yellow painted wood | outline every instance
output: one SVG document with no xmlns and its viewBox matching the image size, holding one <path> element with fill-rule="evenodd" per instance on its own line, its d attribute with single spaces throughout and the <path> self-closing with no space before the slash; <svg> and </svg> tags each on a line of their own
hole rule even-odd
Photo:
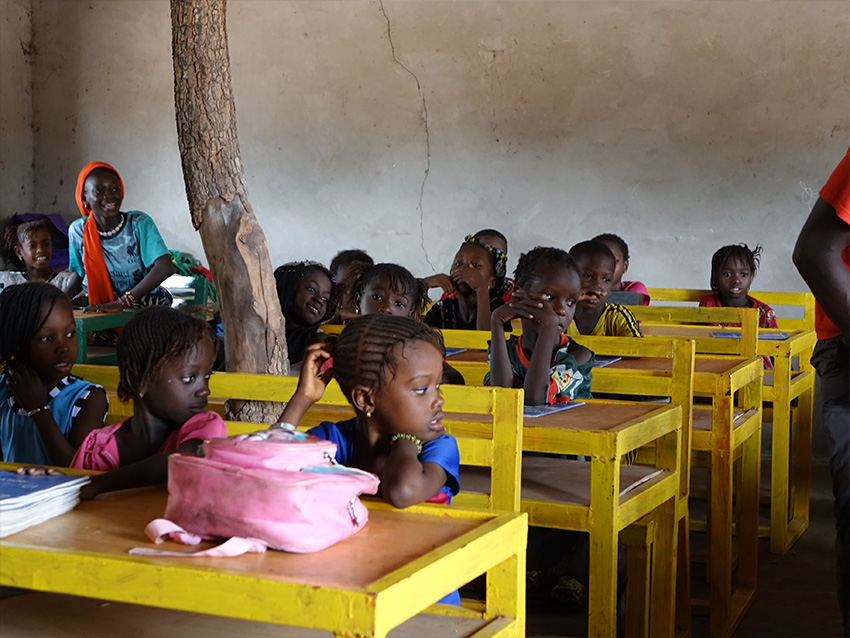
<svg viewBox="0 0 850 638">
<path fill-rule="evenodd" d="M 814 317 L 815 303 L 814 296 L 808 292 L 750 291 L 751 296 L 773 307 L 777 314 L 777 323 L 781 329 L 800 330 L 814 330 Z M 653 302 L 679 302 L 698 303 L 703 296 L 713 293 L 707 289 L 677 289 L 649 288 L 648 292 Z M 798 318 L 783 316 L 784 307 L 794 307 L 798 315 L 802 313 L 803 317 Z"/>
<path fill-rule="evenodd" d="M 816 339 L 815 331 L 798 326 L 798 330 L 785 329 L 789 338 L 779 341 L 758 339 L 757 354 L 772 357 L 775 369 L 764 376 L 763 393 L 773 430 L 771 455 L 770 506 L 770 524 L 768 532 L 771 552 L 785 554 L 808 526 L 809 516 L 809 487 L 810 480 L 812 413 L 814 390 L 814 371 L 810 362 Z M 698 351 L 728 355 L 735 339 L 714 339 L 710 334 L 718 328 L 667 324 L 643 324 L 646 334 L 660 334 L 696 339 Z M 678 320 L 677 312 L 691 312 L 694 308 L 665 308 L 672 322 Z M 808 293 L 778 293 L 798 295 L 797 300 L 801 305 L 808 302 Z M 795 412 L 791 402 L 797 398 L 800 409 Z M 799 371 L 794 370 L 793 361 L 799 362 Z M 758 332 L 777 332 L 770 330 L 761 330 Z"/>
<path fill-rule="evenodd" d="M 129 556 L 126 551 L 133 546 L 149 544 L 142 531 L 144 522 L 161 515 L 165 504 L 165 487 L 121 492 L 80 505 L 76 510 L 0 541 L 0 584 L 34 589 L 330 631 L 339 636 L 385 636 L 388 631 L 424 609 L 431 602 L 479 574 L 486 573 L 493 584 L 492 597 L 475 616 L 491 621 L 476 636 L 524 636 L 524 568 L 527 521 L 523 514 L 484 512 L 425 505 L 399 511 L 383 503 L 369 502 L 370 520 L 363 531 L 323 552 L 301 556 L 279 552 L 220 559 L 189 559 Z M 352 567 L 368 551 L 377 551 L 366 576 Z M 376 550 L 375 541 L 403 534 L 395 546 L 399 557 L 392 557 L 394 544 L 383 543 L 383 550 Z"/>
<path fill-rule="evenodd" d="M 442 389 L 447 431 L 457 438 L 462 465 L 488 466 L 494 478 L 485 504 L 490 508 L 518 512 L 521 458 L 523 390 L 519 389 L 444 385 Z M 295 391 L 298 377 L 284 377 L 231 373 L 215 373 L 210 380 L 211 397 L 268 401 L 287 401 Z M 309 427 L 327 419 L 340 420 L 354 415 L 337 382 L 331 381 L 321 401 L 310 409 L 302 425 Z M 104 386 L 109 392 L 117 389 L 118 371 L 116 367 L 77 365 L 74 369 L 74 374 Z M 481 507 L 482 495 L 462 491 L 455 500 L 455 505 Z M 228 422 L 228 434 L 252 432 L 263 426 L 257 424 Z M 111 401 L 110 414 L 120 409 L 120 418 L 133 413 L 130 406 Z M 484 422 L 473 421 L 479 417 L 484 418 Z M 467 427 L 467 418 L 474 419 Z"/>
</svg>

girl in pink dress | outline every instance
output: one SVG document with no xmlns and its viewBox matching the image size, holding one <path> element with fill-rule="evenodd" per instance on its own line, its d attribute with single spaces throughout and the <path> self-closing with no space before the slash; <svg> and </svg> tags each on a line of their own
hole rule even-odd
<svg viewBox="0 0 850 638">
<path fill-rule="evenodd" d="M 81 491 L 81 498 L 93 498 L 103 492 L 163 483 L 167 480 L 167 458 L 173 452 L 194 454 L 203 441 L 210 438 L 226 436 L 226 427 L 219 414 L 205 411 L 209 392 L 209 380 L 214 359 L 213 339 L 209 326 L 201 319 L 174 309 L 157 306 L 142 311 L 127 324 L 119 340 L 117 353 L 120 378 L 117 394 L 122 401 L 133 400 L 133 415 L 119 424 L 93 430 L 81 444 L 70 466 L 75 468 L 107 471 L 94 477 Z"/>
</svg>

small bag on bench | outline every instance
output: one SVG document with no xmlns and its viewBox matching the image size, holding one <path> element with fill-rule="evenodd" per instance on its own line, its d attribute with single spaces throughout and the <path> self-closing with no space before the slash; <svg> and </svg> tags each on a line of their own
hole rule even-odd
<svg viewBox="0 0 850 638">
<path fill-rule="evenodd" d="M 373 474 L 337 464 L 334 459 L 336 444 L 301 433 L 276 428 L 251 434 L 210 440 L 203 443 L 203 457 L 175 454 L 169 457 L 168 480 L 169 495 L 164 520 L 160 519 L 151 523 L 146 531 L 155 542 L 161 542 L 162 534 L 172 535 L 176 532 L 179 541 L 195 544 L 203 539 L 238 537 L 239 552 L 262 551 L 261 546 L 298 553 L 319 551 L 355 533 L 365 525 L 369 513 L 357 496 L 377 493 L 379 478 Z M 151 554 L 155 552 L 133 550 L 133 553 Z M 219 547 L 213 555 L 224 555 Z"/>
</svg>

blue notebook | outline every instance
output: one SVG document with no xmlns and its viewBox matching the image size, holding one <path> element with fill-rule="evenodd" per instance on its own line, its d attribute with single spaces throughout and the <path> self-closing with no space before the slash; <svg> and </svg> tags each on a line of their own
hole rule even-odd
<svg viewBox="0 0 850 638">
<path fill-rule="evenodd" d="M 788 334 L 784 332 L 759 332 L 758 337 L 759 340 L 772 340 L 781 341 L 789 338 Z M 712 337 L 719 338 L 724 338 L 741 339 L 741 332 L 712 332 Z"/>
<path fill-rule="evenodd" d="M 38 476 L 20 475 L 12 471 L 0 470 L 0 538 L 10 535 L 64 513 L 72 509 L 79 501 L 79 492 L 81 487 L 89 482 L 89 476 Z"/>
</svg>

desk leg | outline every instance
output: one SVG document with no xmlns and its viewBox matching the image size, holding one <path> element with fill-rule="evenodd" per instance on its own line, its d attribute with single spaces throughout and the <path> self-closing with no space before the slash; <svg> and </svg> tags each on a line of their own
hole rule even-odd
<svg viewBox="0 0 850 638">
<path fill-rule="evenodd" d="M 809 526 L 809 519 L 812 446 L 812 434 L 814 387 L 813 378 L 810 387 L 799 395 L 796 415 L 797 419 L 795 449 L 794 459 L 793 482 L 794 489 L 791 497 L 793 505 L 792 510 L 792 517 L 800 521 L 800 528 L 792 536 L 795 540 Z"/>
<path fill-rule="evenodd" d="M 81 320 L 75 320 L 77 337 L 77 343 L 78 351 L 75 363 L 82 364 L 86 363 L 87 359 L 87 336 L 83 329 L 82 322 Z"/>
<path fill-rule="evenodd" d="M 677 495 L 658 506 L 655 547 L 653 554 L 653 570 L 651 592 L 650 630 L 649 635 L 655 637 L 674 636 L 674 615 L 675 603 L 674 586 L 677 569 Z"/>
<path fill-rule="evenodd" d="M 708 573 L 710 584 L 710 608 L 709 619 L 710 637 L 715 638 L 726 638 L 729 633 L 729 611 L 731 595 L 732 559 L 732 500 L 733 466 L 730 447 L 733 422 L 733 401 L 731 395 L 713 400 L 712 437 L 713 441 L 711 458 L 710 479 L 710 516 L 708 526 L 708 538 L 710 549 L 708 556 Z"/>
<path fill-rule="evenodd" d="M 770 485 L 770 549 L 772 553 L 784 554 L 789 547 L 789 497 L 791 461 L 790 455 L 792 432 L 790 414 L 790 358 L 776 357 L 774 370 L 772 439 Z"/>
<path fill-rule="evenodd" d="M 520 551 L 509 559 L 501 563 L 487 572 L 486 581 L 487 581 L 486 608 L 485 614 L 487 618 L 496 618 L 500 617 L 515 618 L 516 622 L 512 626 L 516 629 L 507 635 L 517 638 L 525 637 L 526 617 L 525 580 L 526 576 L 526 543 L 524 542 Z"/>
<path fill-rule="evenodd" d="M 594 455 L 591 459 L 591 514 L 589 548 L 589 592 L 588 635 L 592 638 L 614 637 L 616 633 L 616 589 L 619 528 L 617 512 L 619 508 L 619 459 L 606 459 Z"/>
</svg>

